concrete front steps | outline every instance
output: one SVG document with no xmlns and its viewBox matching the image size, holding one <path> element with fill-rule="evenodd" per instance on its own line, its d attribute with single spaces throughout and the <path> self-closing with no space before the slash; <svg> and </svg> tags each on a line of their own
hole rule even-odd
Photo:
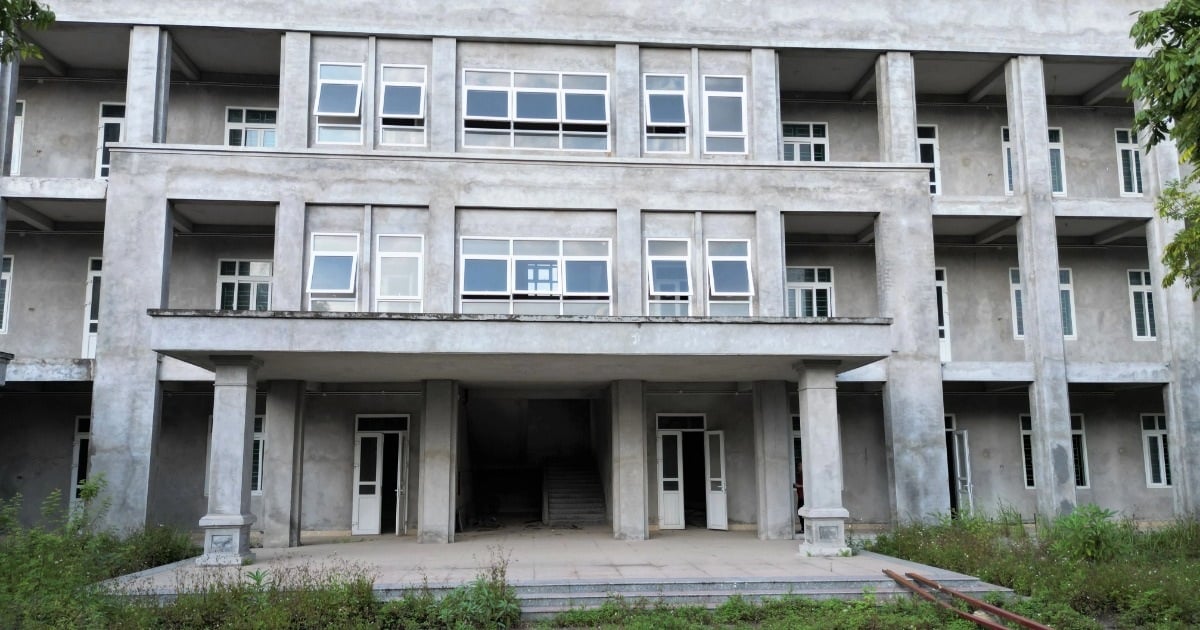
<svg viewBox="0 0 1200 630">
<path fill-rule="evenodd" d="M 594 467 L 580 466 L 563 463 L 547 464 L 544 474 L 544 485 L 546 508 L 546 524 L 553 527 L 568 527 L 572 525 L 601 524 L 606 522 L 605 500 L 599 476 Z"/>
<path fill-rule="evenodd" d="M 815 599 L 858 599 L 869 593 L 882 600 L 912 595 L 881 573 L 879 579 L 866 579 L 857 577 L 729 579 L 691 578 L 667 580 L 581 580 L 514 583 L 513 587 L 521 604 L 523 620 L 549 619 L 559 613 L 574 609 L 595 609 L 610 599 L 621 598 L 630 605 L 641 603 L 650 607 L 657 605 L 717 607 L 736 594 L 751 602 L 791 595 Z M 1009 589 L 994 586 L 967 575 L 954 578 L 940 578 L 941 584 L 968 594 L 979 595 L 991 592 L 1012 593 Z M 376 595 L 384 600 L 402 597 L 409 589 L 376 585 Z M 431 586 L 429 590 L 439 598 L 455 587 L 446 585 Z"/>
</svg>

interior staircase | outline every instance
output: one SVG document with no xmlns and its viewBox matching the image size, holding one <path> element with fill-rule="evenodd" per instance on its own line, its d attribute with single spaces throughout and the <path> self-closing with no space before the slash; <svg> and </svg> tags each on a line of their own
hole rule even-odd
<svg viewBox="0 0 1200 630">
<path fill-rule="evenodd" d="M 547 464 L 544 469 L 543 488 L 543 517 L 547 525 L 555 527 L 568 527 L 572 525 L 601 524 L 606 522 L 605 498 L 599 476 L 594 466 L 582 465 L 572 462 L 556 462 Z"/>
</svg>

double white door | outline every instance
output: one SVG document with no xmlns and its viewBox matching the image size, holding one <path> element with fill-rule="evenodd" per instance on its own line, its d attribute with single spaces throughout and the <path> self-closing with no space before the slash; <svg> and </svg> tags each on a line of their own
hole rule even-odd
<svg viewBox="0 0 1200 630">
<path fill-rule="evenodd" d="M 661 529 L 681 529 L 685 528 L 684 461 L 683 430 L 659 430 L 657 440 L 657 450 L 659 481 L 659 524 Z M 728 530 L 726 479 L 724 460 L 724 446 L 723 431 L 703 431 L 705 477 L 704 481 L 707 524 L 708 529 Z M 689 480 L 691 484 L 701 480 Z"/>
</svg>

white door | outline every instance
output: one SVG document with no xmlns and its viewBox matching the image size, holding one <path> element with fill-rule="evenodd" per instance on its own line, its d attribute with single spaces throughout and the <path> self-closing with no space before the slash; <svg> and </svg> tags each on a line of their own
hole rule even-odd
<svg viewBox="0 0 1200 630">
<path fill-rule="evenodd" d="M 682 431 L 659 431 L 657 442 L 658 470 L 660 482 L 659 493 L 659 529 L 684 529 L 684 505 L 682 467 Z"/>
<path fill-rule="evenodd" d="M 726 482 L 724 460 L 723 431 L 705 431 L 705 446 L 706 450 L 705 465 L 707 486 L 706 495 L 707 529 L 728 530 Z"/>
<path fill-rule="evenodd" d="M 399 439 L 397 463 L 396 516 L 396 535 L 407 534 L 407 517 L 408 513 L 407 506 L 408 501 L 407 494 L 407 442 L 407 432 L 400 432 Z"/>
<path fill-rule="evenodd" d="M 383 433 L 356 433 L 355 444 L 353 510 L 351 534 L 380 534 L 382 461 L 383 449 Z"/>
<path fill-rule="evenodd" d="M 954 434 L 954 453 L 955 457 L 956 487 L 960 509 L 969 512 L 973 510 L 973 484 L 971 479 L 968 435 L 966 430 L 956 430 Z"/>
<path fill-rule="evenodd" d="M 89 359 L 95 358 L 98 329 L 101 285 L 102 263 L 101 258 L 90 258 L 88 272 L 85 299 L 85 317 L 84 332 L 81 353 L 82 358 Z"/>
</svg>

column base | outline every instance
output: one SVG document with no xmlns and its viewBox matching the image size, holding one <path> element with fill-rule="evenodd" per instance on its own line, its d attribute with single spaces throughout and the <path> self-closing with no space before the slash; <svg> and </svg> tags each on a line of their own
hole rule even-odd
<svg viewBox="0 0 1200 630">
<path fill-rule="evenodd" d="M 201 519 L 200 525 L 204 530 L 204 553 L 196 559 L 197 566 L 238 566 L 252 562 L 256 556 L 249 550 L 250 525 L 256 518 L 250 514 L 243 515 L 208 515 Z"/>
<path fill-rule="evenodd" d="M 814 517 L 810 515 L 801 514 L 805 516 L 803 540 L 799 546 L 798 555 L 802 557 L 818 556 L 825 557 L 839 557 L 852 555 L 851 549 L 846 545 L 845 528 L 845 518 Z"/>
</svg>

